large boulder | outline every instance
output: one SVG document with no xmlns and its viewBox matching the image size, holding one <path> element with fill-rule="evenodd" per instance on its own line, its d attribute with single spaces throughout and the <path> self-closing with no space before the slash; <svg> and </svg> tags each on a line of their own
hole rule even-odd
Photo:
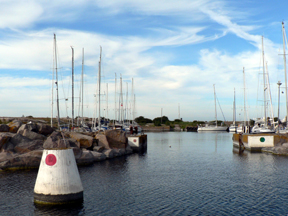
<svg viewBox="0 0 288 216">
<path fill-rule="evenodd" d="M 106 159 L 106 155 L 103 153 L 92 151 L 91 152 L 94 157 L 94 161 L 102 161 Z"/>
<path fill-rule="evenodd" d="M 100 153 L 104 151 L 106 149 L 102 146 L 94 146 L 93 149 L 93 151 L 100 152 Z"/>
<path fill-rule="evenodd" d="M 133 150 L 128 144 L 125 150 L 125 154 L 128 155 L 133 153 Z"/>
<path fill-rule="evenodd" d="M 43 135 L 47 136 L 53 133 L 54 129 L 50 126 L 46 124 L 41 123 L 37 123 L 38 133 Z"/>
<path fill-rule="evenodd" d="M 80 158 L 76 158 L 76 163 L 79 165 L 85 165 L 92 164 L 94 161 L 94 157 L 92 153 L 90 153 L 92 152 L 88 150 L 84 150 L 83 149 L 82 154 Z"/>
<path fill-rule="evenodd" d="M 107 138 L 108 143 L 110 148 L 119 148 L 117 149 L 123 148 L 125 149 L 127 145 L 128 141 L 127 140 L 126 133 L 120 130 L 108 130 L 104 132 Z"/>
<path fill-rule="evenodd" d="M 16 145 L 17 144 L 11 143 L 10 141 L 6 143 L 2 146 L 1 152 L 11 153 L 15 153 L 14 149 Z"/>
<path fill-rule="evenodd" d="M 42 140 L 44 141 L 47 137 L 43 135 L 39 134 L 28 129 L 26 129 L 24 130 L 22 135 L 30 139 L 35 140 Z"/>
<path fill-rule="evenodd" d="M 18 130 L 22 124 L 23 123 L 19 120 L 13 120 L 12 122 L 8 123 L 9 128 L 9 132 L 16 133 L 17 133 Z"/>
<path fill-rule="evenodd" d="M 116 153 L 117 156 L 121 156 L 126 154 L 126 153 L 125 149 L 121 148 L 123 149 L 114 149 Z"/>
<path fill-rule="evenodd" d="M 17 169 L 34 168 L 38 168 L 40 164 L 43 151 L 42 150 L 38 150 L 36 151 L 32 151 L 25 154 L 21 154 L 0 163 L 0 169 Z"/>
<path fill-rule="evenodd" d="M 67 147 L 71 148 L 73 150 L 75 158 L 80 158 L 82 155 L 82 151 L 80 147 L 80 143 L 76 140 L 72 138 L 65 138 L 67 145 Z"/>
<path fill-rule="evenodd" d="M 16 134 L 10 133 L 0 133 L 0 151 L 2 151 L 2 147 L 7 143 L 11 140 L 10 139 Z"/>
<path fill-rule="evenodd" d="M 46 149 L 63 148 L 67 148 L 68 146 L 68 141 L 64 140 L 62 135 L 61 132 L 54 131 L 45 141 L 43 145 L 43 148 Z"/>
<path fill-rule="evenodd" d="M 12 137 L 11 136 L 10 142 L 14 144 L 15 145 L 19 144 L 20 143 L 28 143 L 32 141 L 32 139 L 29 139 L 29 138 L 17 133 L 17 134 Z"/>
<path fill-rule="evenodd" d="M 29 121 L 26 125 L 28 129 L 28 130 L 38 133 L 38 127 L 36 123 L 31 121 Z"/>
<path fill-rule="evenodd" d="M 106 157 L 106 158 L 110 159 L 116 157 L 117 155 L 117 151 L 116 153 L 115 149 L 107 149 L 109 150 L 104 150 L 103 152 Z"/>
<path fill-rule="evenodd" d="M 1 152 L 0 155 L 0 162 L 6 161 L 9 160 L 18 155 L 18 154 L 11 153 L 7 152 Z"/>
<path fill-rule="evenodd" d="M 0 124 L 0 132 L 9 132 L 9 128 L 10 129 L 8 125 L 4 124 Z"/>
<path fill-rule="evenodd" d="M 41 140 L 34 140 L 30 142 L 24 142 L 20 143 L 15 146 L 14 145 L 14 150 L 17 154 L 18 153 L 22 154 L 27 153 L 31 151 L 38 150 L 43 150 L 43 141 Z"/>
<path fill-rule="evenodd" d="M 34 150 L 43 149 L 43 141 L 41 140 L 32 140 L 20 134 L 16 134 L 12 136 L 11 135 L 10 133 L 7 133 L 6 142 L 2 147 L 2 152 L 9 152 L 26 153 Z M 5 140 L 5 136 L 3 135 L 2 134 L 3 140 L 4 141 Z"/>
<path fill-rule="evenodd" d="M 80 147 L 83 148 L 90 148 L 93 144 L 93 137 L 79 133 L 75 132 L 72 132 L 68 135 L 72 138 L 75 139 L 80 143 Z"/>
<path fill-rule="evenodd" d="M 110 149 L 110 147 L 106 137 L 104 134 L 99 133 L 99 134 L 96 135 L 96 139 L 98 140 L 98 146 L 104 147 L 106 149 Z"/>
<path fill-rule="evenodd" d="M 27 125 L 26 124 L 22 124 L 19 128 L 17 132 L 19 134 L 23 135 L 24 131 L 24 130 L 28 129 Z"/>
</svg>

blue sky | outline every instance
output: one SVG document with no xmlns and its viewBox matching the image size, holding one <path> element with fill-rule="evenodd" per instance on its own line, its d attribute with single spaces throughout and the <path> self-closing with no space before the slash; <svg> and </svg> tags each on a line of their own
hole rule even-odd
<svg viewBox="0 0 288 216">
<path fill-rule="evenodd" d="M 124 103 L 126 103 L 126 87 L 128 82 L 128 95 L 131 96 L 131 80 L 134 79 L 134 90 L 136 97 L 136 115 L 151 118 L 160 116 L 161 111 L 172 120 L 178 118 L 178 107 L 180 103 L 180 116 L 186 121 L 215 119 L 213 83 L 216 87 L 216 93 L 226 120 L 232 120 L 233 91 L 236 89 L 237 120 L 243 120 L 243 66 L 245 70 L 247 103 L 249 118 L 263 117 L 263 93 L 261 45 L 261 36 L 264 35 L 264 52 L 268 67 L 274 113 L 276 116 L 278 107 L 277 83 L 279 79 L 284 83 L 282 34 L 281 22 L 287 20 L 286 9 L 288 5 L 285 1 L 257 1 L 173 0 L 109 0 L 105 1 L 95 0 L 62 0 L 40 1 L 0 0 L 0 88 L 1 97 L 0 116 L 29 116 L 50 117 L 53 58 L 53 34 L 56 34 L 60 67 L 59 76 L 61 107 L 61 116 L 71 116 L 71 45 L 75 49 L 75 74 L 76 116 L 78 112 L 78 102 L 82 47 L 85 51 L 85 89 L 84 100 L 85 104 L 84 115 L 90 117 L 94 116 L 97 77 L 100 45 L 103 49 L 102 64 L 102 94 L 106 93 L 106 83 L 108 83 L 108 118 L 114 118 L 115 73 L 117 74 L 117 95 L 119 95 L 119 78 L 121 73 L 123 80 Z M 285 117 L 285 94 L 281 94 L 281 118 Z M 101 96 L 102 111 L 107 110 L 106 97 Z M 217 106 L 218 119 L 223 119 L 219 106 Z M 62 98 L 69 98 L 67 105 Z"/>
</svg>

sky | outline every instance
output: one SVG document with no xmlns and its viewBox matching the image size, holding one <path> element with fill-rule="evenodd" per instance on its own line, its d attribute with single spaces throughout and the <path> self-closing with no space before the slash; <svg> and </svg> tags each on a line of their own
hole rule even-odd
<svg viewBox="0 0 288 216">
<path fill-rule="evenodd" d="M 56 35 L 60 110 L 60 117 L 72 116 L 72 46 L 74 50 L 74 116 L 82 115 L 80 90 L 82 67 L 82 51 L 84 47 L 83 115 L 89 117 L 98 115 L 95 110 L 98 99 L 98 64 L 100 56 L 100 45 L 102 49 L 101 67 L 100 114 L 113 120 L 119 111 L 120 77 L 122 77 L 123 106 L 127 111 L 126 118 L 132 118 L 132 110 L 135 110 L 134 117 L 141 116 L 152 119 L 165 115 L 171 120 L 181 118 L 185 121 L 203 120 L 210 121 L 215 119 L 214 83 L 215 85 L 217 120 L 233 120 L 234 88 L 236 100 L 236 120 L 242 121 L 244 117 L 244 100 L 249 120 L 264 116 L 264 104 L 266 104 L 268 116 L 278 116 L 278 81 L 282 82 L 280 93 L 280 119 L 286 115 L 285 75 L 284 71 L 282 23 L 288 20 L 287 8 L 288 2 L 277 0 L 273 1 L 245 0 L 240 1 L 212 0 L 86 0 L 52 0 L 48 1 L 38 0 L 0 0 L 0 93 L 1 97 L 0 116 L 21 117 L 19 116 L 50 117 L 53 103 L 53 116 L 56 116 L 56 99 L 54 43 L 54 34 Z M 271 99 L 266 89 L 266 103 L 264 103 L 263 58 L 265 66 L 265 78 L 269 76 Z"/>
</svg>

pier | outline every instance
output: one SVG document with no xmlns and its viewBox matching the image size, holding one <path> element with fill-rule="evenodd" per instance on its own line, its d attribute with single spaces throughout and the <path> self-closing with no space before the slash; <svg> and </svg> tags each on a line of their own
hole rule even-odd
<svg viewBox="0 0 288 216">
<path fill-rule="evenodd" d="M 286 134 L 233 134 L 233 146 L 237 148 L 243 148 L 252 152 L 262 152 L 260 151 L 275 153 L 275 154 L 279 153 L 279 151 L 283 152 L 283 150 L 287 148 L 286 145 L 288 142 L 288 135 Z"/>
</svg>

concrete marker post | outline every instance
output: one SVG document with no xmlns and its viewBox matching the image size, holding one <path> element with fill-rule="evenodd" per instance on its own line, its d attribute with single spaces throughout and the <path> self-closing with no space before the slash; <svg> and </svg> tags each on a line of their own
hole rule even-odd
<svg viewBox="0 0 288 216">
<path fill-rule="evenodd" d="M 73 151 L 72 149 L 44 149 L 38 173 L 34 189 L 34 202 L 40 204 L 53 204 L 51 205 L 64 204 L 78 202 L 83 202 L 83 188 L 77 166 Z"/>
</svg>

